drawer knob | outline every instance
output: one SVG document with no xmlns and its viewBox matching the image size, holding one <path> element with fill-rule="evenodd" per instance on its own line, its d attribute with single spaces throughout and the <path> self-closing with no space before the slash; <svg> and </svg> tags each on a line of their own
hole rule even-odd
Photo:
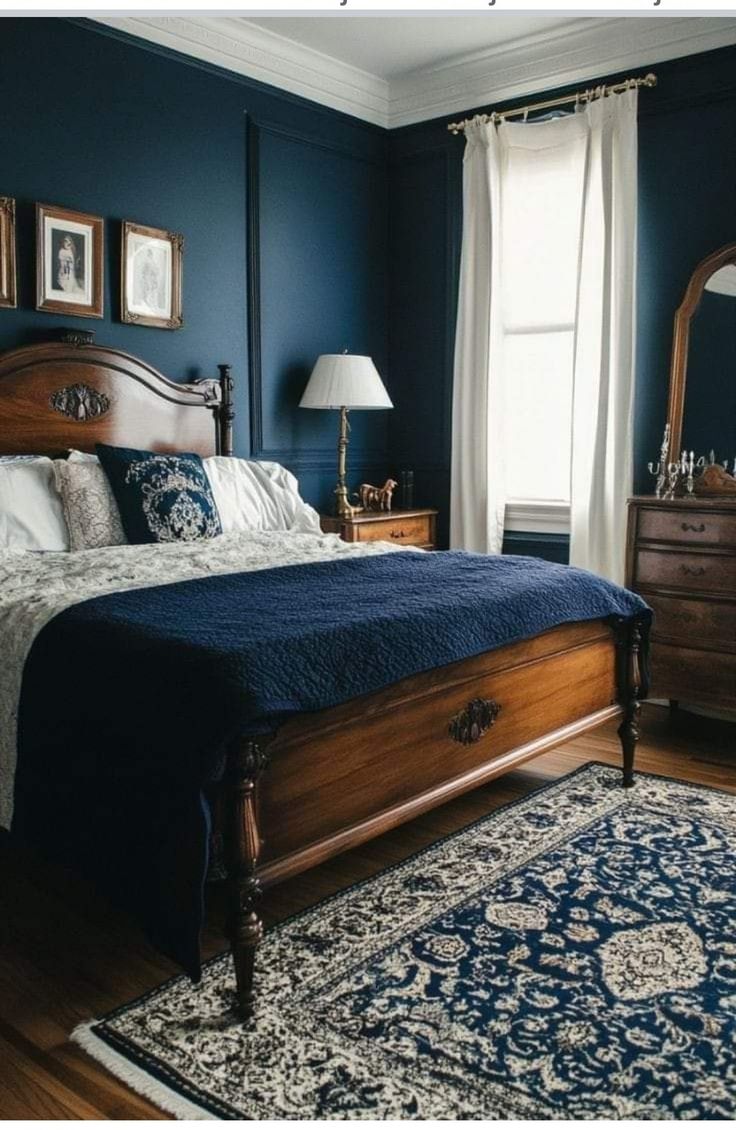
<svg viewBox="0 0 736 1130">
<path fill-rule="evenodd" d="M 705 524 L 701 522 L 700 525 L 697 526 L 691 523 L 686 522 L 682 522 L 681 529 L 686 532 L 690 532 L 701 533 L 705 532 L 706 528 Z"/>
<path fill-rule="evenodd" d="M 705 567 L 701 566 L 697 567 L 682 564 L 680 568 L 683 574 L 696 577 L 704 575 L 706 571 Z"/>
<path fill-rule="evenodd" d="M 390 530 L 390 537 L 393 539 L 402 539 L 408 536 L 403 529 L 401 530 Z"/>
<path fill-rule="evenodd" d="M 480 740 L 493 725 L 501 707 L 495 700 L 477 698 L 468 702 L 467 706 L 452 718 L 449 723 L 448 730 L 450 737 L 461 744 L 472 744 Z"/>
</svg>

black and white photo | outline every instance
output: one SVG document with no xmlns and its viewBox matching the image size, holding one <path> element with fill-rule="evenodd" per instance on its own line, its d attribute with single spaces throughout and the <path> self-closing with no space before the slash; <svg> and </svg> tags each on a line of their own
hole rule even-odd
<svg viewBox="0 0 736 1130">
<path fill-rule="evenodd" d="M 103 222 L 101 218 L 65 209 L 37 204 L 37 309 L 46 311 L 71 313 L 80 316 L 103 317 Z"/>
<path fill-rule="evenodd" d="M 163 230 L 152 228 L 126 221 L 123 225 L 122 242 L 121 317 L 124 322 L 169 329 L 178 328 L 182 325 L 182 299 L 181 295 L 183 236 Z"/>
</svg>

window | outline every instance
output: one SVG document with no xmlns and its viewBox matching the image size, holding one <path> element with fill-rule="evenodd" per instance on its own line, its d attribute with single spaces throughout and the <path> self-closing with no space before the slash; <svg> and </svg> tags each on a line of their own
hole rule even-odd
<svg viewBox="0 0 736 1130">
<path fill-rule="evenodd" d="M 520 144 L 509 147 L 502 179 L 500 295 L 504 407 L 508 441 L 506 468 L 507 528 L 567 530 L 569 522 L 573 374 L 583 179 L 585 171 L 585 142 L 581 135 L 562 144 L 539 147 L 544 124 L 527 127 L 530 147 Z"/>
</svg>

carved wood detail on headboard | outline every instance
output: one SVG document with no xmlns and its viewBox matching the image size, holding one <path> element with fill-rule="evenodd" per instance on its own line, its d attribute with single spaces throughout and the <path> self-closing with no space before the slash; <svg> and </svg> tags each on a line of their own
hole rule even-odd
<svg viewBox="0 0 736 1130">
<path fill-rule="evenodd" d="M 194 451 L 201 455 L 232 454 L 232 379 L 230 366 L 220 365 L 220 377 L 191 384 L 174 383 L 143 361 L 125 353 L 101 346 L 55 342 L 25 347 L 0 354 L 0 454 L 32 454 L 61 455 L 70 447 L 92 452 L 97 442 L 162 451 Z"/>
</svg>

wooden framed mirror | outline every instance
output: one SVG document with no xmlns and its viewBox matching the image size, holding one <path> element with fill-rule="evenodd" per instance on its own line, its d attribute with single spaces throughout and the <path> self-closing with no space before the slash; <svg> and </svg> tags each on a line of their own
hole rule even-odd
<svg viewBox="0 0 736 1130">
<path fill-rule="evenodd" d="M 736 496 L 736 366 L 736 242 L 721 248 L 703 259 L 694 270 L 682 301 L 675 316 L 668 410 L 670 429 L 669 459 L 676 460 L 683 449 L 695 451 L 695 457 L 705 456 L 708 474 L 703 476 L 698 493 Z M 712 469 L 708 467 L 711 450 L 714 454 Z"/>
</svg>

